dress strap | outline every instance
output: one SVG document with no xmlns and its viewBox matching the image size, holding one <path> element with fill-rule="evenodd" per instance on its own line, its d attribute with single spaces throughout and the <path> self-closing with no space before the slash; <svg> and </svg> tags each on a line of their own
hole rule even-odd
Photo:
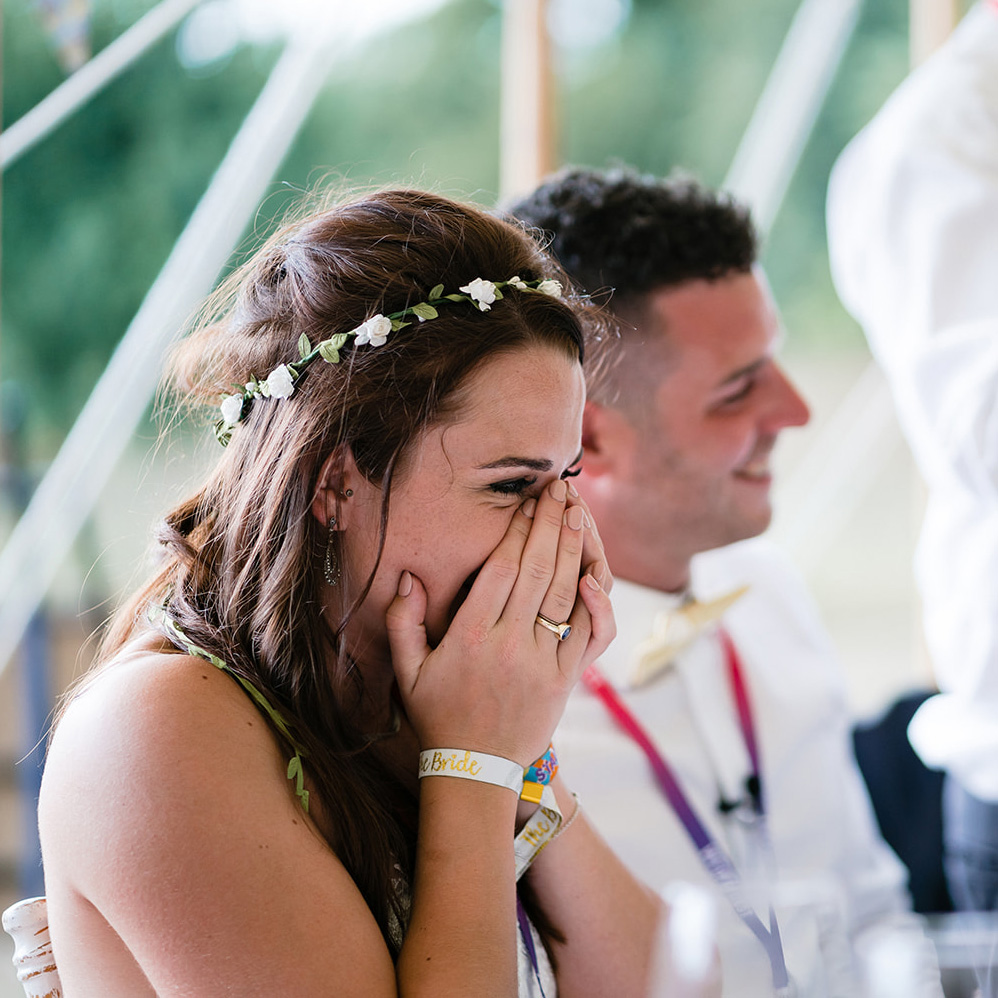
<svg viewBox="0 0 998 998">
<path fill-rule="evenodd" d="M 273 707 L 262 692 L 219 657 L 190 640 L 182 629 L 161 605 L 150 608 L 148 615 L 151 623 L 161 629 L 178 648 L 206 661 L 236 680 L 294 749 L 294 755 L 289 761 L 287 769 L 287 779 L 295 781 L 295 794 L 305 812 L 309 812 L 309 792 L 304 786 L 303 758 L 307 757 L 307 751 L 292 734 L 287 723 L 278 710 Z"/>
</svg>

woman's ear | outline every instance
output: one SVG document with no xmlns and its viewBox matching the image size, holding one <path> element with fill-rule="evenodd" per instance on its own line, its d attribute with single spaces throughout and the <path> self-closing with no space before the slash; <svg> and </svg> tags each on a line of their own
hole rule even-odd
<svg viewBox="0 0 998 998">
<path fill-rule="evenodd" d="M 324 528 L 328 526 L 331 519 L 335 517 L 337 529 L 343 529 L 349 514 L 349 499 L 355 494 L 351 483 L 356 483 L 361 479 L 348 444 L 342 444 L 333 450 L 327 457 L 321 466 L 314 495 L 312 501 L 312 513 Z"/>
</svg>

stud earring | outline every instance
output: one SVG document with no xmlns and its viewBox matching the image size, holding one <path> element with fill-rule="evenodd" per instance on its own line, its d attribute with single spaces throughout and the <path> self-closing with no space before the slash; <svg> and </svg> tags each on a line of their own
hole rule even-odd
<svg viewBox="0 0 998 998">
<path fill-rule="evenodd" d="M 345 498 L 349 498 L 353 496 L 354 492 L 351 488 L 347 488 L 343 494 Z"/>
<path fill-rule="evenodd" d="M 335 549 L 335 530 L 337 522 L 335 517 L 330 517 L 328 524 L 328 535 L 323 566 L 325 580 L 332 588 L 340 584 L 341 572 Z"/>
</svg>

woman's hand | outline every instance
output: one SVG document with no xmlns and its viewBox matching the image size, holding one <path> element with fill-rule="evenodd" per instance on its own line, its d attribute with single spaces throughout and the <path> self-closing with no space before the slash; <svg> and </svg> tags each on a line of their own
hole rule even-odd
<svg viewBox="0 0 998 998">
<path fill-rule="evenodd" d="M 401 576 L 398 595 L 389 607 L 386 619 L 394 666 L 404 704 L 422 746 L 470 749 L 513 759 L 525 766 L 543 753 L 560 718 L 567 696 L 583 671 L 612 641 L 615 631 L 607 590 L 610 582 L 602 547 L 585 505 L 561 479 L 551 483 L 536 501 L 529 499 L 517 510 L 503 539 L 481 569 L 467 597 L 437 648 L 429 648 L 423 623 L 427 596 L 419 579 L 406 572 Z M 554 621 L 571 623 L 572 631 L 564 641 L 536 621 L 539 613 Z"/>
</svg>

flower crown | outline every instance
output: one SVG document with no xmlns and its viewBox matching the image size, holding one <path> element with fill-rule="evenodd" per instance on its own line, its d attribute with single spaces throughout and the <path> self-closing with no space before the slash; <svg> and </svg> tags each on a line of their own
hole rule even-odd
<svg viewBox="0 0 998 998">
<path fill-rule="evenodd" d="M 346 346 L 350 337 L 354 337 L 354 345 L 383 346 L 390 334 L 410 325 L 413 317 L 421 323 L 438 317 L 438 306 L 453 302 L 470 302 L 480 311 L 489 311 L 494 302 L 503 298 L 502 288 L 512 288 L 525 292 L 534 292 L 556 298 L 562 297 L 562 286 L 559 281 L 550 279 L 525 282 L 515 275 L 506 281 L 492 282 L 478 277 L 459 289 L 463 294 L 444 294 L 444 284 L 437 284 L 430 292 L 427 300 L 388 315 L 376 314 L 351 331 L 334 335 L 313 347 L 304 333 L 298 341 L 300 360 L 280 365 L 261 381 L 254 376 L 244 385 L 234 385 L 235 393 L 224 396 L 220 406 L 221 418 L 215 425 L 215 436 L 223 446 L 229 442 L 233 429 L 247 414 L 252 400 L 262 398 L 288 399 L 293 393 L 296 385 L 310 365 L 318 359 L 333 364 L 339 363 L 341 350 Z"/>
</svg>

